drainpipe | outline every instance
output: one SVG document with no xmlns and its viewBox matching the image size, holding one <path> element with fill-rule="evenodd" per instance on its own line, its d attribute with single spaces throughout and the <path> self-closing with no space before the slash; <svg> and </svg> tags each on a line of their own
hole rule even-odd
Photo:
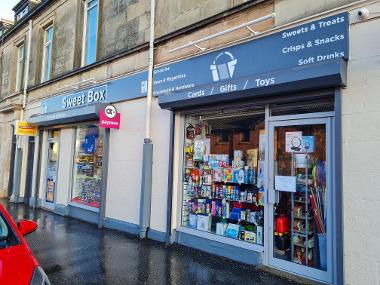
<svg viewBox="0 0 380 285">
<path fill-rule="evenodd" d="M 151 138 L 151 109 L 153 93 L 153 79 L 154 57 L 154 39 L 155 17 L 155 0 L 150 0 L 150 34 L 149 43 L 148 66 L 147 96 L 146 111 L 146 115 L 145 136 L 143 148 L 143 159 L 142 176 L 141 187 L 140 210 L 140 238 L 146 238 L 148 229 L 150 225 L 151 203 L 152 181 L 153 146 Z"/>
<path fill-rule="evenodd" d="M 22 162 L 23 152 L 21 144 L 21 137 L 17 135 L 16 150 L 15 157 L 13 191 L 9 201 L 13 202 L 18 203 L 20 197 L 20 186 L 21 174 Z M 22 99 L 22 105 L 20 113 L 20 120 L 24 120 L 24 113 L 26 105 L 27 93 L 29 70 L 30 52 L 31 48 L 32 26 L 32 20 L 29 20 L 28 33 L 27 50 L 24 69 L 24 76 L 23 74 L 24 79 Z"/>
<path fill-rule="evenodd" d="M 165 243 L 167 247 L 171 242 L 172 220 L 172 210 L 173 188 L 173 157 L 174 141 L 175 121 L 175 117 L 173 111 L 170 111 L 170 126 L 169 131 L 170 131 L 169 154 L 168 177 L 167 203 L 166 229 L 166 238 Z"/>
</svg>

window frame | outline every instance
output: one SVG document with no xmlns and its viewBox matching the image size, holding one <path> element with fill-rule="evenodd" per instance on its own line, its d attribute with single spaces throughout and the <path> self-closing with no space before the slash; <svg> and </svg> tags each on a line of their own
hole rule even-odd
<svg viewBox="0 0 380 285">
<path fill-rule="evenodd" d="M 49 81 L 52 77 L 52 65 L 53 51 L 54 31 L 54 23 L 52 23 L 43 28 L 44 33 L 43 42 L 43 52 L 41 74 L 41 83 L 44 82 Z M 46 69 L 47 57 L 47 48 L 50 44 L 51 49 L 50 58 L 49 57 L 50 63 L 49 74 L 48 78 L 45 78 Z M 50 29 L 52 29 L 52 36 L 50 41 L 46 41 L 49 28 Z"/>
<path fill-rule="evenodd" d="M 96 62 L 97 56 L 98 41 L 99 23 L 99 5 L 100 0 L 83 0 L 84 10 L 83 23 L 82 44 L 81 66 L 82 67 L 93 63 Z M 95 61 L 90 63 L 87 62 L 87 57 L 88 53 L 87 46 L 87 42 L 88 26 L 87 28 L 88 20 L 88 15 L 89 11 L 95 7 L 96 5 L 97 13 L 96 29 L 95 48 Z M 96 4 L 88 5 L 91 1 L 96 1 Z"/>
<path fill-rule="evenodd" d="M 18 45 L 17 46 L 16 68 L 16 73 L 15 90 L 16 92 L 20 92 L 22 88 L 23 75 L 24 71 L 25 55 L 25 43 L 23 42 Z M 20 51 L 22 48 L 22 57 L 20 57 Z"/>
</svg>

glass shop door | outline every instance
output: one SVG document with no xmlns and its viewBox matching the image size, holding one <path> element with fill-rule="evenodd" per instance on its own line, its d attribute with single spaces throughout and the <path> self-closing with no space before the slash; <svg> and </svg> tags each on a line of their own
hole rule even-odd
<svg viewBox="0 0 380 285">
<path fill-rule="evenodd" d="M 46 173 L 45 190 L 45 194 L 43 198 L 43 203 L 44 207 L 50 209 L 54 209 L 55 207 L 57 191 L 58 170 L 59 150 L 59 146 L 60 130 L 56 129 L 52 129 L 54 130 L 49 130 L 47 142 L 47 156 Z"/>
<path fill-rule="evenodd" d="M 332 147 L 331 142 L 331 118 L 319 118 L 301 119 L 269 122 L 269 194 L 268 198 L 269 206 L 269 264 L 276 268 L 312 279 L 325 282 L 332 283 L 332 220 L 331 199 L 332 195 L 331 170 Z"/>
</svg>

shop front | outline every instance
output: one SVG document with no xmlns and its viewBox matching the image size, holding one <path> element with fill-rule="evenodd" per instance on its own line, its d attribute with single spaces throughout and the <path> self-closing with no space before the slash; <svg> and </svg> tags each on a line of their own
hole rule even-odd
<svg viewBox="0 0 380 285">
<path fill-rule="evenodd" d="M 101 119 L 108 104 L 133 99 L 137 99 L 146 95 L 139 89 L 133 93 L 125 94 L 124 90 L 125 86 L 129 86 L 131 81 L 139 83 L 134 85 L 140 86 L 140 81 L 146 75 L 142 73 L 124 77 L 119 79 L 78 91 L 49 98 L 41 101 L 38 108 L 39 112 L 29 116 L 28 123 L 39 128 L 40 153 L 34 152 L 39 161 L 36 165 L 34 194 L 41 206 L 46 209 L 51 210 L 62 215 L 67 215 L 101 225 L 105 217 L 105 194 L 107 186 L 108 163 L 102 163 L 108 159 L 109 151 L 110 128 L 115 126 L 103 125 L 114 121 Z M 119 121 L 121 114 L 117 114 Z M 118 103 L 124 105 L 129 103 Z"/>
<path fill-rule="evenodd" d="M 175 115 L 175 127 L 173 133 L 175 149 L 172 158 L 174 162 L 172 224 L 176 242 L 251 264 L 262 264 L 315 280 L 331 284 L 339 283 L 342 273 L 339 269 L 342 263 L 342 255 L 336 244 L 341 243 L 342 221 L 337 218 L 341 213 L 340 176 L 340 88 L 346 84 L 346 66 L 348 58 L 348 14 L 343 13 L 309 23 L 247 42 L 157 68 L 155 72 L 155 94 L 159 96 L 159 103 L 162 108 L 172 110 Z"/>
</svg>

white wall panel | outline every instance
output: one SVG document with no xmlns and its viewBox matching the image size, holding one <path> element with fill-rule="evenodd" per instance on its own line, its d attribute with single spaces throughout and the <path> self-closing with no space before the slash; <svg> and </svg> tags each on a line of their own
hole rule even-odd
<svg viewBox="0 0 380 285">
<path fill-rule="evenodd" d="M 139 224 L 140 201 L 141 184 L 142 152 L 145 130 L 145 99 L 138 99 L 115 104 L 117 109 L 121 114 L 121 125 L 119 130 L 111 130 L 108 172 L 106 203 L 106 217 L 115 219 L 135 224 Z"/>
<path fill-rule="evenodd" d="M 72 164 L 73 160 L 74 137 L 74 128 L 67 128 L 65 129 L 61 129 L 60 135 L 59 146 L 59 161 L 58 172 L 57 191 L 56 204 L 67 205 L 70 196 L 72 175 L 73 175 L 73 169 Z"/>
<path fill-rule="evenodd" d="M 167 206 L 168 175 L 170 138 L 170 112 L 159 107 L 157 98 L 153 99 L 151 132 L 153 145 L 152 193 L 151 212 L 151 218 L 150 225 L 151 229 L 162 232 L 166 232 Z"/>
<path fill-rule="evenodd" d="M 380 187 L 378 176 L 380 172 L 380 98 L 379 93 L 380 71 L 380 39 L 378 35 L 380 19 L 373 19 L 366 22 L 351 25 L 350 34 L 350 60 L 348 64 L 348 87 L 342 90 L 342 115 L 343 167 L 344 242 L 345 284 L 380 284 L 380 246 L 378 237 L 380 200 Z M 369 7 L 370 11 L 379 11 L 380 5 L 379 4 Z"/>
</svg>

